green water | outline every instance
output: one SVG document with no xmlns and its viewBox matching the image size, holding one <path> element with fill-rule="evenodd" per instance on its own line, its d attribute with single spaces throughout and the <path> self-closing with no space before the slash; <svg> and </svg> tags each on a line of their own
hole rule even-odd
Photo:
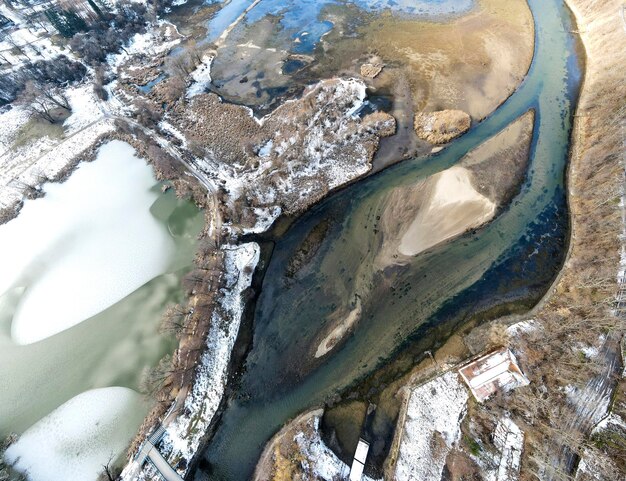
<svg viewBox="0 0 626 481">
<path fill-rule="evenodd" d="M 194 479 L 230 480 L 237 481 L 249 478 L 265 442 L 291 417 L 336 395 L 377 370 L 402 356 L 417 359 L 419 354 L 449 334 L 473 312 L 509 302 L 535 301 L 546 289 L 560 267 L 564 255 L 568 225 L 564 181 L 572 117 L 580 81 L 580 69 L 571 32 L 569 12 L 559 0 L 529 0 L 536 24 L 536 51 L 528 77 L 512 97 L 493 114 L 437 156 L 410 160 L 334 195 L 302 218 L 276 243 L 256 307 L 252 347 L 247 358 L 243 376 L 199 462 Z M 407 266 L 376 270 L 371 263 L 383 239 L 376 225 L 387 195 L 393 187 L 414 182 L 455 164 L 464 154 L 508 125 L 530 108 L 537 110 L 528 179 L 509 208 L 487 226 L 418 256 Z M 317 362 L 309 355 L 326 318 L 331 313 L 352 303 L 356 291 L 363 297 L 363 315 L 357 329 L 345 344 Z M 288 262 L 309 231 L 323 219 L 330 223 L 329 233 L 311 263 L 294 280 L 285 276 Z"/>
<path fill-rule="evenodd" d="M 4 227 L 16 222 L 29 223 L 29 210 L 48 206 L 51 222 L 68 224 L 65 231 L 70 233 L 66 241 L 47 245 L 43 260 L 36 259 L 28 264 L 21 279 L 16 277 L 15 286 L 0 295 L 0 432 L 2 438 L 12 432 L 21 433 L 60 405 L 82 392 L 101 387 L 120 386 L 139 391 L 143 372 L 157 363 L 162 356 L 174 350 L 177 341 L 158 332 L 161 315 L 169 303 L 184 301 L 180 279 L 192 263 L 197 235 L 203 226 L 203 216 L 193 204 L 177 199 L 172 191 L 161 193 L 161 184 L 154 179 L 151 168 L 142 160 L 132 156 L 127 162 L 132 164 L 133 173 L 122 172 L 112 167 L 100 167 L 106 158 L 82 165 L 65 184 L 50 184 L 45 188 L 58 194 L 77 183 L 80 196 L 75 198 L 50 194 L 42 198 L 27 202 L 21 215 Z M 60 262 L 73 253 L 68 240 L 81 247 L 92 226 L 79 216 L 69 222 L 65 220 L 66 202 L 83 203 L 88 211 L 94 196 L 81 171 L 95 167 L 101 169 L 88 180 L 99 183 L 113 195 L 117 193 L 112 185 L 127 182 L 137 187 L 137 191 L 125 191 L 124 201 L 104 200 L 104 208 L 94 210 L 90 215 L 114 218 L 140 211 L 149 220 L 156 223 L 156 232 L 166 240 L 168 248 L 153 255 L 164 268 L 154 277 L 102 311 L 69 328 L 36 342 L 20 345 L 11 337 L 11 327 L 15 312 L 42 270 L 40 264 Z M 120 241 L 136 246 L 137 241 L 127 232 L 109 232 L 105 230 L 99 245 L 104 251 L 107 243 Z M 57 283 L 58 295 L 69 296 L 70 302 L 81 303 L 80 297 L 67 292 L 75 279 L 67 279 L 67 283 Z M 148 402 L 142 405 L 140 411 L 131 413 L 129 419 L 138 426 L 150 407 Z M 139 246 L 140 252 L 154 248 L 149 239 Z M 104 258 L 100 260 L 105 269 L 117 260 Z M 40 227 L 27 225 L 20 232 L 35 231 Z M 125 165 L 126 160 L 118 158 L 128 153 L 124 150 L 116 160 Z M 106 206 L 114 203 L 116 207 L 109 211 Z M 103 289 L 96 282 L 91 289 Z M 24 244 L 27 239 L 16 239 Z M 35 246 L 42 244 L 35 239 Z"/>
</svg>

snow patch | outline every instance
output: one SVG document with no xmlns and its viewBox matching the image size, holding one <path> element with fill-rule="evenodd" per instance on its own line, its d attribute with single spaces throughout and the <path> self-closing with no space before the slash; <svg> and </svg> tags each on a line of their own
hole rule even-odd
<svg viewBox="0 0 626 481">
<path fill-rule="evenodd" d="M 502 418 L 496 427 L 494 434 L 494 444 L 501 453 L 501 457 L 496 476 L 496 481 L 516 481 L 519 475 L 522 449 L 523 449 L 524 435 L 520 428 L 509 418 Z"/>
<path fill-rule="evenodd" d="M 91 84 L 86 84 L 78 87 L 70 87 L 65 89 L 64 93 L 67 95 L 71 109 L 71 115 L 65 120 L 64 125 L 66 136 L 70 136 L 96 122 L 104 118 L 105 112 L 101 101 L 96 97 Z"/>
<path fill-rule="evenodd" d="M 341 461 L 326 445 L 321 438 L 319 429 L 320 417 L 316 416 L 308 420 L 309 429 L 304 432 L 298 433 L 294 438 L 301 452 L 305 459 L 302 462 L 304 470 L 313 476 L 309 479 L 314 479 L 322 481 L 333 481 L 339 479 L 347 479 L 350 471 L 350 467 Z M 362 481 L 373 481 L 372 479 L 363 474 Z"/>
<path fill-rule="evenodd" d="M 442 477 L 442 472 L 448 452 L 459 441 L 461 420 L 465 417 L 468 391 L 460 381 L 456 372 L 449 372 L 416 388 L 411 392 L 407 406 L 406 419 L 399 448 L 398 459 L 396 466 L 396 481 L 418 480 L 423 481 L 439 481 Z"/>
<path fill-rule="evenodd" d="M 202 62 L 191 74 L 191 76 L 194 81 L 187 91 L 187 97 L 190 98 L 194 96 L 205 92 L 212 80 L 211 77 L 211 66 L 215 56 L 210 55 L 206 55 L 202 57 Z"/>
<path fill-rule="evenodd" d="M 137 416 L 142 401 L 140 395 L 131 389 L 120 387 L 109 387 L 83 392 L 68 401 L 29 428 L 5 453 L 5 460 L 21 473 L 28 473 L 29 481 L 78 481 L 95 480 L 111 457 L 115 457 L 123 452 L 141 422 L 141 415 Z"/>
<path fill-rule="evenodd" d="M 198 366 L 193 387 L 185 401 L 184 414 L 179 415 L 167 428 L 162 442 L 166 447 L 165 457 L 170 459 L 183 457 L 189 460 L 194 456 L 201 440 L 218 408 L 222 398 L 227 379 L 227 369 L 231 354 L 239 329 L 244 307 L 243 292 L 251 285 L 254 269 L 259 260 L 260 248 L 255 242 L 239 245 L 227 245 L 221 248 L 225 251 L 225 266 L 226 286 L 222 291 L 221 310 L 215 310 L 207 338 L 207 347 Z M 224 312 L 224 317 L 220 317 L 220 312 Z"/>
<path fill-rule="evenodd" d="M 531 332 L 539 327 L 534 319 L 528 319 L 530 320 L 521 321 L 509 326 L 506 330 L 509 336 L 514 337 L 522 333 Z"/>
</svg>

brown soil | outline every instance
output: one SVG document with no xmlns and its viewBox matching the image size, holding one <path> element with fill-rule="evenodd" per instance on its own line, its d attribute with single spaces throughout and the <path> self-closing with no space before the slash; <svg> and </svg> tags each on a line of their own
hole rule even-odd
<svg viewBox="0 0 626 481">
<path fill-rule="evenodd" d="M 319 409 L 302 414 L 284 426 L 267 444 L 256 467 L 252 480 L 257 481 L 303 481 L 311 479 L 303 468 L 303 461 L 307 461 L 294 440 L 295 435 L 302 433 L 306 436 L 314 435 L 314 425 L 315 419 L 320 417 L 323 411 Z"/>
<path fill-rule="evenodd" d="M 349 18 L 343 19 L 337 15 L 338 27 L 325 38 L 324 54 L 315 70 L 322 72 L 359 71 L 353 60 L 376 54 L 387 67 L 372 85 L 388 88 L 404 77 L 409 80 L 413 101 L 413 107 L 416 112 L 449 109 L 459 109 L 467 112 L 476 120 L 481 119 L 497 108 L 515 89 L 525 75 L 532 59 L 534 43 L 534 26 L 531 12 L 525 0 L 479 0 L 477 6 L 467 14 L 444 22 L 418 21 L 388 14 L 365 17 L 365 25 L 357 29 L 358 35 L 345 35 L 345 31 L 350 31 Z"/>
</svg>

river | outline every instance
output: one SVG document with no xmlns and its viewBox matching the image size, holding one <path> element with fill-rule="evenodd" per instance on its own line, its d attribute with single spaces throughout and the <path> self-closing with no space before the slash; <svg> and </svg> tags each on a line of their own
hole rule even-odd
<svg viewBox="0 0 626 481">
<path fill-rule="evenodd" d="M 296 221 L 275 243 L 255 308 L 251 346 L 242 374 L 196 469 L 195 479 L 228 480 L 239 481 L 250 477 L 264 444 L 288 419 L 351 388 L 357 392 L 359 383 L 392 366 L 391 377 L 404 373 L 427 349 L 437 345 L 472 315 L 483 312 L 485 316 L 529 308 L 543 295 L 560 268 L 566 250 L 568 223 L 564 180 L 574 108 L 582 73 L 568 9 L 558 0 L 529 0 L 535 21 L 535 54 L 528 76 L 516 92 L 490 116 L 438 155 L 406 161 L 335 194 Z M 486 226 L 415 257 L 407 266 L 378 270 L 372 261 L 382 241 L 377 224 L 386 195 L 397 185 L 408 184 L 454 165 L 463 155 L 498 132 L 532 107 L 536 113 L 528 177 L 519 194 L 507 209 Z M 311 353 L 327 316 L 341 308 L 349 309 L 356 293 L 361 297 L 363 316 L 352 336 L 339 348 L 316 362 Z M 321 222 L 328 222 L 327 235 L 310 263 L 297 276 L 288 276 L 288 263 L 309 232 Z"/>
</svg>

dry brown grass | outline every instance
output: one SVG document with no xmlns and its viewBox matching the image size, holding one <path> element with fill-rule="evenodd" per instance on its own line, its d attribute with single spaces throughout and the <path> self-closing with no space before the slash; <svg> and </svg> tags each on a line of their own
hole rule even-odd
<svg viewBox="0 0 626 481">
<path fill-rule="evenodd" d="M 569 254 L 560 276 L 543 304 L 534 314 L 543 328 L 523 335 L 517 348 L 524 353 L 523 366 L 531 380 L 531 385 L 495 401 L 503 408 L 513 411 L 527 435 L 522 467 L 522 479 L 569 479 L 574 475 L 564 453 L 580 455 L 588 444 L 592 421 L 591 417 L 577 415 L 564 390 L 566 386 L 582 387 L 592 378 L 607 370 L 600 357 L 597 361 L 586 359 L 576 346 L 582 344 L 597 343 L 600 335 L 607 335 L 615 350 L 625 328 L 624 320 L 611 312 L 617 290 L 617 273 L 620 260 L 620 234 L 624 231 L 619 203 L 624 181 L 623 153 L 626 90 L 623 75 L 623 67 L 626 63 L 625 34 L 619 14 L 622 2 L 615 0 L 568 0 L 576 15 L 587 56 L 585 79 L 576 115 L 568 183 L 572 234 Z"/>
</svg>

